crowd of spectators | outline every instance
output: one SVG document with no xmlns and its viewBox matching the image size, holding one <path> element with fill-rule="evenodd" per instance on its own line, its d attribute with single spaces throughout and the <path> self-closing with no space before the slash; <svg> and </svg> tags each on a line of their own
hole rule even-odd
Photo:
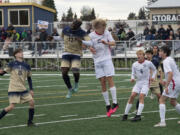
<svg viewBox="0 0 180 135">
<path fill-rule="evenodd" d="M 25 30 L 21 32 L 17 32 L 13 25 L 8 25 L 10 26 L 6 29 L 2 28 L 0 30 L 0 49 L 2 53 L 7 53 L 5 52 L 9 50 L 8 49 L 14 46 L 18 46 L 17 47 L 21 46 L 22 48 L 25 46 L 26 46 L 28 50 L 34 51 L 35 49 L 35 44 L 33 43 L 37 42 L 37 50 L 39 55 L 42 55 L 43 53 L 47 53 L 47 50 L 53 50 L 53 52 L 56 48 L 56 43 L 54 42 L 60 38 L 58 33 L 57 30 L 58 29 L 53 29 L 53 32 L 49 35 L 46 31 L 45 29 L 37 30 L 33 32 L 30 30 Z"/>
<path fill-rule="evenodd" d="M 171 25 L 167 25 L 169 26 L 165 29 L 163 25 L 160 25 L 160 28 L 158 29 L 155 28 L 153 24 L 150 28 L 147 26 L 145 28 L 143 34 L 145 36 L 145 40 L 179 40 L 180 38 L 180 27 L 176 30 L 173 29 Z"/>
</svg>

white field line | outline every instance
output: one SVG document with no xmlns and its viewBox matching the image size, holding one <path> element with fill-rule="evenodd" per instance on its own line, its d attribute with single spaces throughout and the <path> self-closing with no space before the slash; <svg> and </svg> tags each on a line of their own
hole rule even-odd
<svg viewBox="0 0 180 135">
<path fill-rule="evenodd" d="M 72 119 L 63 120 L 55 121 L 44 122 L 36 123 L 37 127 L 39 125 L 45 125 L 49 124 L 62 123 L 76 121 L 88 120 L 97 119 L 108 117 L 105 115 L 99 115 L 95 117 L 80 118 Z M 28 125 L 24 124 L 21 124 L 23 125 L 9 126 L 5 127 L 1 127 L 0 130 L 7 129 L 18 128 L 22 127 L 26 127 Z M 147 111 L 147 112 L 144 113 L 151 113 L 153 112 L 151 111 Z M 155 111 L 152 111 L 155 112 L 159 112 L 159 110 Z M 172 109 L 168 110 L 166 111 L 172 111 Z M 118 115 L 120 116 L 121 115 L 122 117 L 123 114 Z M 173 119 L 171 118 L 170 118 L 171 120 Z"/>
<path fill-rule="evenodd" d="M 45 114 L 37 114 L 39 115 L 34 115 L 34 117 L 42 117 L 47 115 Z"/>
<path fill-rule="evenodd" d="M 38 94 L 37 93 L 34 93 L 35 96 L 39 96 L 40 95 L 40 96 L 44 96 L 44 95 L 57 95 L 57 94 L 64 94 L 64 93 L 67 93 L 67 91 L 63 91 L 63 92 L 53 92 L 51 93 L 51 92 L 48 92 L 48 93 L 38 93 Z M 80 93 L 87 93 L 87 92 L 100 92 L 100 90 L 98 89 L 97 90 L 79 90 Z M 2 97 L 0 96 L 0 99 L 8 98 L 8 96 L 3 96 Z M 125 87 L 118 87 L 118 88 L 125 88 Z M 129 87 L 130 90 L 132 87 Z M 117 91 L 120 91 L 120 90 L 117 90 Z M 59 91 L 61 91 L 60 89 Z M 130 93 L 131 91 L 129 91 Z M 126 88 L 127 88 L 127 87 Z M 1 91 L 1 90 L 0 90 Z M 37 98 L 37 97 L 36 98 Z"/>
<path fill-rule="evenodd" d="M 74 117 L 79 116 L 77 114 L 75 115 L 69 115 L 61 116 L 59 117 L 65 118 L 70 117 Z"/>
<path fill-rule="evenodd" d="M 49 95 L 54 95 L 67 93 L 67 91 L 62 91 L 64 92 L 54 92 L 50 93 L 52 92 L 46 93 L 37 93 L 39 94 L 35 93 L 33 94 L 36 96 L 42 95 L 40 96 Z M 100 92 L 100 90 L 80 90 L 78 91 L 83 93 L 84 92 Z M 8 96 L 2 96 L 4 97 L 0 97 L 0 99 L 8 98 Z M 59 91 L 60 91 L 60 90 L 59 89 Z"/>
<path fill-rule="evenodd" d="M 12 116 L 16 114 L 14 114 L 8 114 L 5 116 Z"/>
<path fill-rule="evenodd" d="M 47 88 L 51 87 L 55 87 L 59 86 L 60 87 L 66 87 L 66 85 L 62 84 L 64 85 L 49 85 L 45 86 L 47 85 L 41 86 L 34 86 L 34 88 L 46 88 L 47 86 Z M 83 85 L 86 85 L 84 84 L 89 85 L 96 85 L 94 84 L 100 85 L 99 81 L 98 83 L 84 83 L 82 82 Z M 127 82 L 129 81 L 114 81 L 114 83 L 120 83 Z M 7 91 L 7 88 L 6 90 L 4 89 L 0 89 L 0 91 Z M 78 86 L 81 88 L 81 87 L 84 88 L 89 86 Z M 126 88 L 126 86 L 122 86 L 119 88 Z M 102 86 L 97 86 L 99 88 Z M 81 84 L 81 83 L 80 82 L 80 84 Z"/>
<path fill-rule="evenodd" d="M 44 86 L 46 85 L 42 86 L 34 86 L 34 88 L 45 88 L 58 87 L 67 87 L 64 85 L 50 85 Z M 87 88 L 89 86 L 79 86 L 79 88 Z M 6 90 L 4 89 L 0 89 L 0 91 L 6 91 L 7 91 L 8 87 Z"/>
<path fill-rule="evenodd" d="M 175 120 L 180 119 L 180 118 L 176 118 L 178 117 L 174 118 L 169 118 L 165 119 L 166 121 L 171 120 Z"/>
<path fill-rule="evenodd" d="M 53 82 L 58 80 L 56 79 L 57 80 L 52 80 L 51 79 L 47 80 L 35 81 L 33 81 L 33 83 L 38 82 Z M 126 82 L 130 82 L 130 80 L 128 79 L 126 79 L 122 81 L 114 81 L 114 83 L 121 83 Z M 94 83 L 80 82 L 80 86 L 82 84 L 99 84 L 100 85 L 99 81 L 98 83 L 96 83 L 98 82 Z M 10 83 L 0 83 L 0 85 L 5 84 L 9 85 L 8 84 Z M 62 86 L 67 86 L 65 85 L 61 84 L 63 85 L 59 85 Z M 80 79 L 81 80 L 84 78 Z M 87 80 L 87 79 L 86 78 L 86 80 Z M 95 80 L 96 80 L 96 79 L 95 78 Z M 60 79 L 60 81 L 61 81 L 61 80 Z"/>
<path fill-rule="evenodd" d="M 32 74 L 32 76 L 54 76 L 52 77 L 57 76 L 63 76 L 60 74 Z M 115 76 L 131 76 L 131 74 L 115 74 Z M 81 76 L 95 76 L 95 74 L 82 74 L 80 73 Z M 69 74 L 69 76 L 73 76 L 73 74 Z M 11 76 L 8 74 L 4 75 L 7 76 Z"/>
<path fill-rule="evenodd" d="M 62 105 L 75 104 L 89 103 L 98 102 L 104 102 L 104 100 L 93 100 L 89 101 L 75 101 L 71 102 L 61 103 L 47 104 L 39 105 L 35 105 L 35 108 L 41 107 L 54 106 Z M 20 109 L 29 108 L 29 106 L 24 106 L 20 107 L 15 107 L 15 109 Z M 118 100 L 124 100 L 129 98 L 118 98 Z M 5 108 L 1 108 L 0 110 L 4 109 Z"/>
</svg>

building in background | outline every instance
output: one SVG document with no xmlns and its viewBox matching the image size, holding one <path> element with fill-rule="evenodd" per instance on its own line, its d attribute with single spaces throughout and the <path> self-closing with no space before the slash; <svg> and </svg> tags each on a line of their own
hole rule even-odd
<svg viewBox="0 0 180 135">
<path fill-rule="evenodd" d="M 25 3 L 20 2 L 18 3 L 0 3 L 0 27 L 4 27 L 5 29 L 11 24 L 15 27 L 17 31 L 21 32 L 24 30 L 32 30 L 38 29 L 38 26 L 41 26 L 42 29 L 44 24 L 47 25 L 48 23 L 48 26 L 44 26 L 47 30 L 48 33 L 52 32 L 54 19 L 54 14 L 56 11 L 52 9 L 41 5 L 34 2 L 23 2 Z M 39 22 L 43 23 L 43 24 L 39 24 L 37 23 Z"/>
<path fill-rule="evenodd" d="M 148 7 L 150 10 L 150 20 L 154 21 L 152 23 L 156 25 L 159 24 L 164 24 L 166 25 L 171 24 L 173 28 L 175 28 L 176 29 L 180 23 L 180 0 L 158 0 L 158 1 L 152 4 Z"/>
</svg>

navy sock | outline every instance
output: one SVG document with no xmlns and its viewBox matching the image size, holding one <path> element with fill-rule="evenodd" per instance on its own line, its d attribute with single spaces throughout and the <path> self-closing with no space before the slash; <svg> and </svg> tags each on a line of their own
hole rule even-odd
<svg viewBox="0 0 180 135">
<path fill-rule="evenodd" d="M 69 76 L 67 74 L 63 74 L 63 79 L 68 89 L 72 89 L 72 87 Z"/>
<path fill-rule="evenodd" d="M 33 109 L 29 109 L 29 118 L 28 123 L 31 123 L 33 121 L 34 115 L 34 107 Z"/>
<path fill-rule="evenodd" d="M 0 115 L 0 119 L 1 119 L 9 112 L 7 112 L 3 109 Z"/>
</svg>

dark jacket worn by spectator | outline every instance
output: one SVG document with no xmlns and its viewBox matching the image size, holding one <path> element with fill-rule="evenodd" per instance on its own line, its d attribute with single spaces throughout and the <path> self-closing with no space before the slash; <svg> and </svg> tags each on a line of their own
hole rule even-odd
<svg viewBox="0 0 180 135">
<path fill-rule="evenodd" d="M 148 35 L 149 31 L 150 31 L 148 27 L 146 26 L 143 33 L 144 36 Z"/>
</svg>

